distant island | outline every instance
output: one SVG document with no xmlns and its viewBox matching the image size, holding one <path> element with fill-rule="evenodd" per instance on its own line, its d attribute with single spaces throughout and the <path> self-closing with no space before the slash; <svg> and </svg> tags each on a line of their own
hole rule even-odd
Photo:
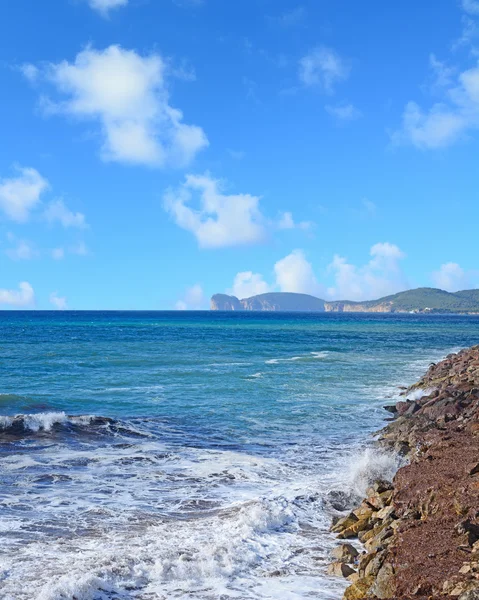
<svg viewBox="0 0 479 600">
<path fill-rule="evenodd" d="M 215 294 L 211 299 L 210 310 L 223 311 L 273 311 L 296 312 L 365 312 L 388 313 L 452 313 L 479 314 L 479 290 L 466 290 L 453 293 L 433 288 L 418 288 L 405 291 L 375 300 L 361 302 L 347 301 L 327 301 L 305 294 L 282 292 L 262 294 L 239 300 L 236 296 L 221 294 Z"/>
</svg>

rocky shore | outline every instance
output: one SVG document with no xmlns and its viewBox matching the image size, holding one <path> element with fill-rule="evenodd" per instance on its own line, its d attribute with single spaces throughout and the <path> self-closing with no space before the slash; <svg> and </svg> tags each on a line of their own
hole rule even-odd
<svg viewBox="0 0 479 600">
<path fill-rule="evenodd" d="M 344 600 L 371 599 L 439 599 L 479 600 L 479 345 L 449 356 L 438 364 L 432 364 L 422 379 L 403 392 L 404 400 L 386 408 L 395 417 L 379 434 L 377 443 L 381 449 L 401 454 L 408 464 L 399 469 L 392 482 L 377 481 L 367 490 L 366 497 L 355 510 L 333 523 L 332 530 L 341 542 L 333 552 L 329 569 L 331 575 L 345 577 L 351 582 L 344 595 Z M 362 550 L 357 550 L 358 544 L 350 545 L 355 539 L 362 543 Z"/>
</svg>

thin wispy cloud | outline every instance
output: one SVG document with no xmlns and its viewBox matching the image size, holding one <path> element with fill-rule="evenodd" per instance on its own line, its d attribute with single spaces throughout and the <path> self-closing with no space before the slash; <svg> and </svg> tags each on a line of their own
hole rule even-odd
<svg viewBox="0 0 479 600">
<path fill-rule="evenodd" d="M 49 203 L 45 210 L 44 215 L 45 219 L 50 223 L 59 223 L 66 228 L 78 228 L 83 229 L 87 227 L 86 219 L 84 214 L 79 212 L 73 212 L 67 207 L 62 199 L 58 199 Z"/>
<path fill-rule="evenodd" d="M 312 50 L 300 59 L 299 64 L 299 78 L 302 84 L 308 87 L 317 87 L 330 94 L 334 92 L 335 86 L 348 78 L 351 70 L 349 63 L 334 50 L 323 45 Z"/>
<path fill-rule="evenodd" d="M 344 104 L 330 105 L 326 105 L 325 108 L 327 112 L 338 120 L 344 122 L 356 120 L 362 116 L 362 114 L 353 104 L 349 103 Z"/>
<path fill-rule="evenodd" d="M 111 10 L 126 6 L 129 0 L 87 0 L 90 7 L 104 17 L 108 17 Z"/>
</svg>

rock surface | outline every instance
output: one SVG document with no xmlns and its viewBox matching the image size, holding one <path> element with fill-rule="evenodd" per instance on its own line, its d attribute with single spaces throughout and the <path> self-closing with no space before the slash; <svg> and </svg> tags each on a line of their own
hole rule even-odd
<svg viewBox="0 0 479 600">
<path fill-rule="evenodd" d="M 356 537 L 364 544 L 365 553 L 350 559 L 351 568 L 357 566 L 357 578 L 344 594 L 346 600 L 365 598 L 392 598 L 400 600 L 457 598 L 464 600 L 479 598 L 479 345 L 448 357 L 436 365 L 432 365 L 421 380 L 403 392 L 406 399 L 389 408 L 397 417 L 380 432 L 379 443 L 381 447 L 401 453 L 409 463 L 398 471 L 391 485 L 380 481 L 367 491 L 367 497 L 357 509 L 338 521 L 332 529 L 340 539 Z M 341 551 L 335 550 L 336 560 Z"/>
</svg>

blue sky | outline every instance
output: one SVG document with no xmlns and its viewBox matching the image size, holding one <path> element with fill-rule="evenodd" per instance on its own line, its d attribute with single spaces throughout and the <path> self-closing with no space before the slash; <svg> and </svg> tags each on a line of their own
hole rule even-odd
<svg viewBox="0 0 479 600">
<path fill-rule="evenodd" d="M 368 299 L 411 287 L 436 286 L 450 291 L 479 286 L 477 227 L 479 212 L 479 0 L 392 3 L 380 1 L 193 0 L 18 0 L 0 4 L 0 72 L 2 95 L 0 161 L 0 308 L 144 309 L 207 308 L 212 293 L 229 291 L 243 297 L 267 291 L 298 291 L 336 299 Z"/>
</svg>

